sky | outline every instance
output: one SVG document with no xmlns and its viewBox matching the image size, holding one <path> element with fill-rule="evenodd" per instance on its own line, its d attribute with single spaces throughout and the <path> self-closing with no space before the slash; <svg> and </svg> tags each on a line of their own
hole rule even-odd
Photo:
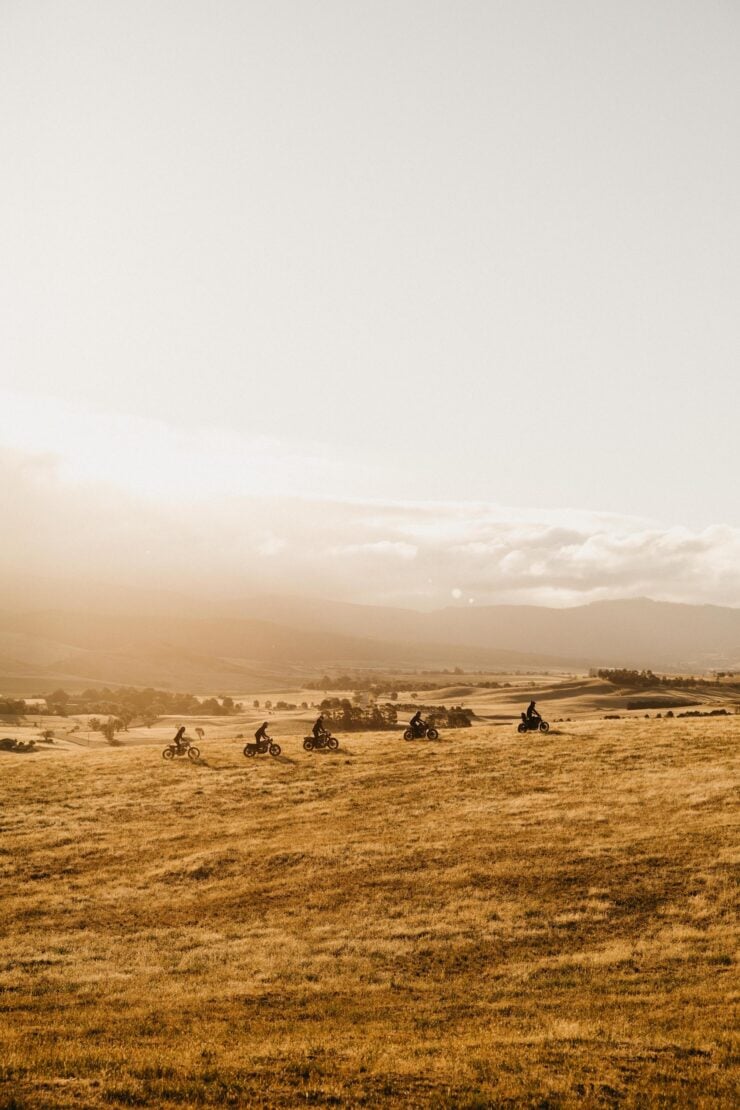
<svg viewBox="0 0 740 1110">
<path fill-rule="evenodd" d="M 0 140 L 5 157 L 0 187 L 0 499 L 7 527 L 0 557 L 2 574 L 74 575 L 234 594 L 266 589 L 423 606 L 511 601 L 557 604 L 640 595 L 740 605 L 738 306 L 740 299 L 740 6 L 728 0 L 619 1 L 257 0 L 67 0 L 63 3 L 4 0 L 0 7 Z"/>
</svg>

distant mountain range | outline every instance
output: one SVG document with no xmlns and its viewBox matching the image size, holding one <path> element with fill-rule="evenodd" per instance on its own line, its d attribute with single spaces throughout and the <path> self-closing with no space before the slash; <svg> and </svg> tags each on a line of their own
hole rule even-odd
<svg viewBox="0 0 740 1110">
<path fill-rule="evenodd" d="M 391 641 L 461 644 L 480 649 L 535 654 L 573 664 L 681 667 L 740 667 L 740 609 L 657 602 L 645 598 L 598 602 L 571 608 L 523 606 L 454 606 L 431 612 L 366 606 L 309 599 L 270 596 L 246 599 L 231 606 L 232 613 L 283 623 L 315 623 L 339 633 L 362 630 L 365 636 Z"/>
<path fill-rule="evenodd" d="M 362 628 L 364 635 L 393 642 L 462 644 L 480 649 L 540 655 L 571 665 L 657 667 L 673 669 L 740 668 L 740 609 L 658 602 L 646 598 L 598 602 L 569 609 L 527 606 L 455 606 L 429 612 L 280 597 L 249 598 L 233 606 L 236 613 L 281 622 L 316 622 L 341 634 Z"/>
<path fill-rule="evenodd" d="M 228 602 L 127 591 L 125 595 L 80 592 L 63 606 L 14 610 L 6 592 L 0 627 L 0 688 L 21 693 L 49 689 L 51 685 L 118 683 L 160 686 L 208 693 L 266 689 L 334 667 L 396 669 L 457 666 L 484 670 L 569 669 L 596 666 L 625 666 L 672 670 L 740 669 L 740 609 L 660 603 L 644 599 L 601 602 L 568 609 L 517 606 L 451 607 L 432 612 L 279 596 L 259 596 Z"/>
</svg>

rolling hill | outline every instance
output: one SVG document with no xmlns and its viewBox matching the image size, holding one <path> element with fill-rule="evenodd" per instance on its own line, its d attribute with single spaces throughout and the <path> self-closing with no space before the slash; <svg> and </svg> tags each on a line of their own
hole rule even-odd
<svg viewBox="0 0 740 1110">
<path fill-rule="evenodd" d="M 740 609 L 672 604 L 641 599 L 603 602 L 567 609 L 517 606 L 451 607 L 431 612 L 345 603 L 304 597 L 258 596 L 232 601 L 127 592 L 118 599 L 97 589 L 85 603 L 84 594 L 73 595 L 71 604 L 15 610 L 8 604 L 0 623 L 0 679 L 5 689 L 99 682 L 153 685 L 205 692 L 268 688 L 280 677 L 289 678 L 335 667 L 416 669 L 459 666 L 471 670 L 531 670 L 623 666 L 702 672 L 712 669 L 740 669 Z"/>
<path fill-rule="evenodd" d="M 478 645 L 452 645 L 423 639 L 388 641 L 341 633 L 312 621 L 292 626 L 259 619 L 218 616 L 203 618 L 157 614 L 104 614 L 66 609 L 18 614 L 5 614 L 1 622 L 0 653 L 5 639 L 14 645 L 13 666 L 7 675 L 12 689 L 19 689 L 17 679 L 26 676 L 35 690 L 55 682 L 70 687 L 84 683 L 118 683 L 186 689 L 196 692 L 255 690 L 273 687 L 275 679 L 337 666 L 406 668 L 458 664 L 469 667 L 490 668 L 513 666 L 523 669 L 557 666 L 560 661 L 540 654 L 511 652 Z M 19 657 L 20 645 L 26 646 Z"/>
</svg>

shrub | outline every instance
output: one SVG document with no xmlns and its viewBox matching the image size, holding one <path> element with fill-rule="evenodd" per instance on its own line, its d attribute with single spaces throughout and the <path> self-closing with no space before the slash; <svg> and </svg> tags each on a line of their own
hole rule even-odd
<svg viewBox="0 0 740 1110">
<path fill-rule="evenodd" d="M 33 739 L 24 742 L 13 738 L 6 737 L 0 740 L 0 750 L 21 753 L 26 753 L 35 751 L 36 745 Z"/>
</svg>

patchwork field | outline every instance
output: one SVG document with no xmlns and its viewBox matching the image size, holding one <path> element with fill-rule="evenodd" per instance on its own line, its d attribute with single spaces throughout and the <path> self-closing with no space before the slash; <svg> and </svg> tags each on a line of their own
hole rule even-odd
<svg viewBox="0 0 740 1110">
<path fill-rule="evenodd" d="M 447 734 L 439 743 L 405 743 L 394 734 L 351 735 L 336 754 L 303 753 L 298 736 L 285 740 L 282 757 L 245 761 L 238 741 L 206 737 L 201 764 L 164 764 L 157 747 L 142 744 L 108 749 L 58 747 L 25 756 L 0 752 L 0 1106 L 8 1108 L 362 1105 L 400 1107 L 732 1106 L 737 1096 L 737 808 L 739 717 L 722 719 L 587 721 L 558 724 L 548 736 L 518 736 L 513 727 L 482 726 Z"/>
</svg>

